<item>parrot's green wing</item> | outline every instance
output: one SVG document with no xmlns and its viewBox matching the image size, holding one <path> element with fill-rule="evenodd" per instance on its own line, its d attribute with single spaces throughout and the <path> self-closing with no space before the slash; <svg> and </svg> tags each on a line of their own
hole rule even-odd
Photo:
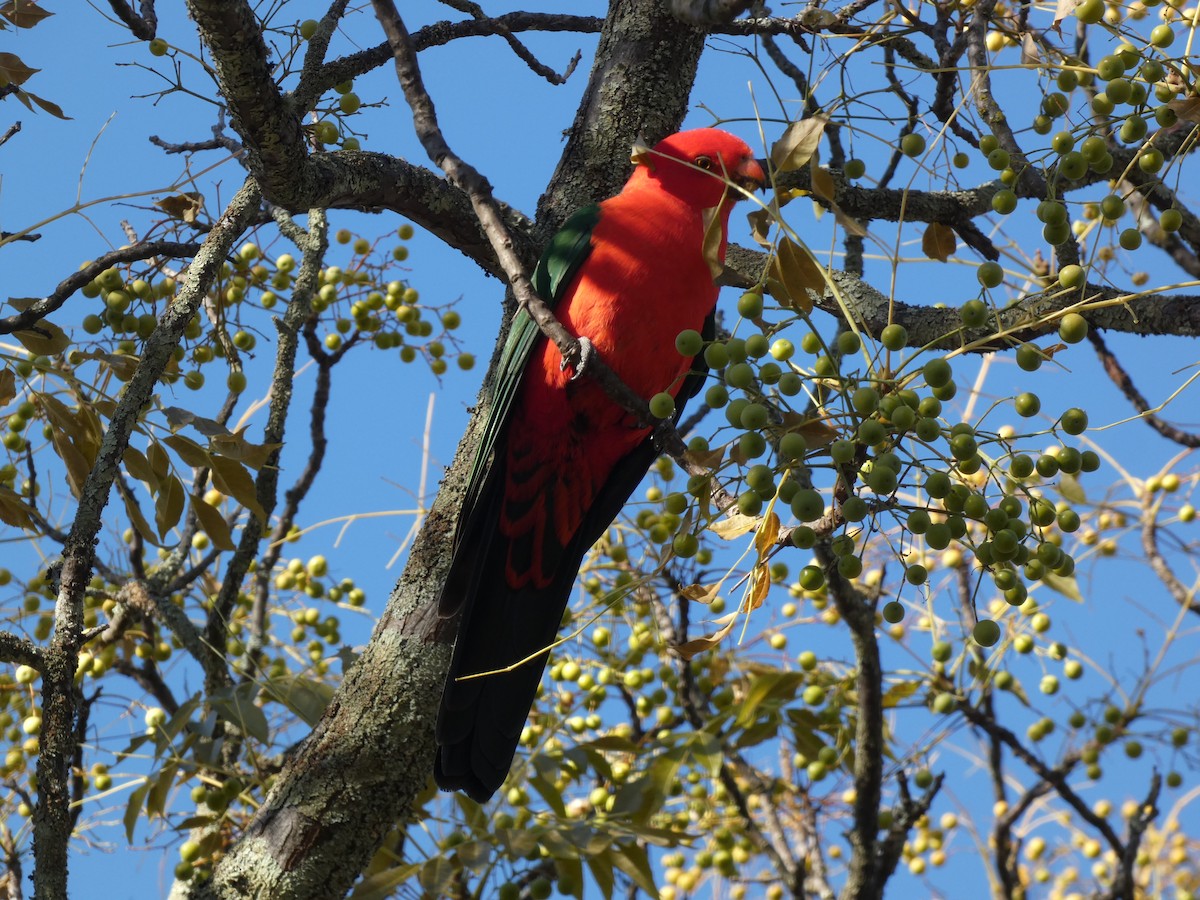
<svg viewBox="0 0 1200 900">
<path fill-rule="evenodd" d="M 496 373 L 492 404 L 469 477 L 455 538 L 456 552 L 475 526 L 490 517 L 480 508 L 488 505 L 486 488 L 511 409 L 531 353 L 540 335 L 540 329 L 524 309 L 519 309 L 515 315 Z M 599 204 L 591 204 L 575 212 L 549 242 L 531 277 L 535 292 L 553 309 L 590 253 L 592 234 L 601 214 Z M 449 581 L 443 593 L 441 606 L 443 614 L 453 612 L 459 600 L 458 592 Z"/>
</svg>

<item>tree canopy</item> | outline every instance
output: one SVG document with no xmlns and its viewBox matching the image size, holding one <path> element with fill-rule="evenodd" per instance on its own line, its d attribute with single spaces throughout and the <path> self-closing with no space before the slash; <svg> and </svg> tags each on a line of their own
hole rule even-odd
<svg viewBox="0 0 1200 900">
<path fill-rule="evenodd" d="M 570 10 L 502 9 L 461 0 L 416 5 L 188 0 L 183 12 L 114 0 L 87 9 L 13 0 L 0 4 L 0 158 L 12 163 L 0 197 L 0 257 L 14 282 L 0 315 L 2 589 L 0 845 L 8 897 L 65 898 L 94 854 L 148 852 L 166 861 L 161 889 L 178 898 L 447 896 L 872 897 L 895 895 L 1191 897 L 1200 891 L 1200 824 L 1195 813 L 1195 505 L 1194 339 L 1200 326 L 1200 232 L 1193 178 L 1200 110 L 1192 51 L 1197 10 L 1180 2 L 853 2 L 774 10 L 746 0 L 617 0 Z M 707 380 L 675 429 L 666 408 L 595 371 L 607 391 L 656 430 L 663 453 L 625 510 L 588 556 L 506 788 L 486 805 L 433 788 L 434 724 L 455 630 L 435 609 L 465 484 L 494 385 L 488 370 L 453 460 L 440 466 L 466 418 L 425 405 L 429 388 L 458 399 L 477 387 L 519 304 L 566 350 L 573 345 L 526 278 L 551 235 L 576 208 L 614 194 L 629 175 L 631 149 L 696 124 L 728 128 L 759 147 L 770 184 L 732 234 L 715 341 L 687 331 L 662 353 L 703 354 Z M 72 129 L 86 111 L 66 83 L 123 79 L 121 167 L 89 175 L 105 136 Z M 400 527 L 371 518 L 379 501 L 363 477 L 391 479 L 416 498 Z M 404 565 L 387 601 L 372 586 L 393 555 Z"/>
</svg>

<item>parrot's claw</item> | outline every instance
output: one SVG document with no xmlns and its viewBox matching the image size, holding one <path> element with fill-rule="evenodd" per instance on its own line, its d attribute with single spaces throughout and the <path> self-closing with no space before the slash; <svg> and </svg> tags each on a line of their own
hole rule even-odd
<svg viewBox="0 0 1200 900">
<path fill-rule="evenodd" d="M 596 351 L 591 341 L 586 336 L 580 336 L 577 340 L 574 348 L 563 359 L 560 364 L 560 370 L 565 371 L 569 365 L 574 370 L 570 380 L 575 381 L 583 375 L 591 362 L 595 357 Z"/>
</svg>

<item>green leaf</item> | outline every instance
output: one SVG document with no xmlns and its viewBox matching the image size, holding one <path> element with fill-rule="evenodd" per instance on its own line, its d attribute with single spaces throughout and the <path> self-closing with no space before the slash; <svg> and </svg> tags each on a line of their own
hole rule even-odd
<svg viewBox="0 0 1200 900">
<path fill-rule="evenodd" d="M 125 451 L 122 458 L 126 469 L 132 477 L 147 484 L 152 492 L 157 490 L 158 484 L 157 478 L 152 469 L 145 455 L 135 447 L 129 446 Z"/>
<path fill-rule="evenodd" d="M 171 471 L 170 457 L 157 441 L 151 441 L 147 449 L 147 459 L 154 474 L 156 482 L 160 482 L 167 478 Z"/>
<path fill-rule="evenodd" d="M 1059 491 L 1066 500 L 1074 504 L 1081 504 L 1086 503 L 1087 498 L 1079 479 L 1073 475 L 1064 473 L 1060 476 L 1059 487 Z"/>
<path fill-rule="evenodd" d="M 65 350 L 71 343 L 70 337 L 58 326 L 44 319 L 29 329 L 13 332 L 13 335 L 32 353 L 40 355 L 53 356 Z"/>
<path fill-rule="evenodd" d="M 459 869 L 450 860 L 442 856 L 438 856 L 428 860 L 420 869 L 418 880 L 425 894 L 432 897 L 444 897 L 450 894 L 449 890 Z"/>
<path fill-rule="evenodd" d="M 268 722 L 262 709 L 253 701 L 259 687 L 252 683 L 244 683 L 231 690 L 222 691 L 211 698 L 210 703 L 225 720 L 237 726 L 248 735 L 263 743 L 268 743 L 270 738 Z"/>
<path fill-rule="evenodd" d="M 27 91 L 21 91 L 25 95 L 44 111 L 62 120 L 69 120 L 72 118 L 67 116 L 59 105 L 54 102 Z"/>
<path fill-rule="evenodd" d="M 156 546 L 160 546 L 156 532 L 152 529 L 131 493 L 121 492 L 126 511 L 134 528 L 142 538 Z"/>
<path fill-rule="evenodd" d="M 745 728 L 754 723 L 757 718 L 759 706 L 768 700 L 775 701 L 775 709 L 795 699 L 798 689 L 804 683 L 806 676 L 802 673 L 776 670 L 756 674 L 752 676 L 750 687 L 744 699 L 737 707 L 737 714 L 734 723 L 736 727 Z"/>
<path fill-rule="evenodd" d="M 37 525 L 32 516 L 32 509 L 16 493 L 6 486 L 0 484 L 0 520 L 9 526 L 31 531 L 37 530 Z"/>
<path fill-rule="evenodd" d="M 266 522 L 267 516 L 258 500 L 254 480 L 239 462 L 220 456 L 212 456 L 212 471 L 213 481 L 218 490 L 222 493 L 232 497 L 245 507 L 258 518 L 260 522 Z"/>
<path fill-rule="evenodd" d="M 1047 572 L 1042 579 L 1043 584 L 1060 594 L 1078 603 L 1082 603 L 1084 599 L 1079 589 L 1077 579 L 1073 576 L 1064 577 L 1053 572 Z"/>
<path fill-rule="evenodd" d="M 920 682 L 899 682 L 888 688 L 883 697 L 882 704 L 883 708 L 892 708 L 911 697 L 924 687 Z"/>
<path fill-rule="evenodd" d="M 315 726 L 321 718 L 332 696 L 333 690 L 329 685 L 300 676 L 289 676 L 268 679 L 262 686 L 265 694 L 297 715 L 310 727 Z"/>
<path fill-rule="evenodd" d="M 195 442 L 182 435 L 172 435 L 164 438 L 163 442 L 174 450 L 185 464 L 194 468 L 205 468 L 212 465 L 208 451 Z"/>
<path fill-rule="evenodd" d="M 21 59 L 12 53 L 0 52 L 0 74 L 13 84 L 19 85 L 23 83 L 31 76 L 40 70 L 26 66 Z"/>
<path fill-rule="evenodd" d="M 635 843 L 614 845 L 614 861 L 617 867 L 623 871 L 643 890 L 651 897 L 658 897 L 658 891 L 645 849 Z"/>
<path fill-rule="evenodd" d="M 173 786 L 178 769 L 178 764 L 169 761 L 152 777 L 150 790 L 147 796 L 146 805 L 146 810 L 148 817 L 163 816 L 171 788 Z"/>
<path fill-rule="evenodd" d="M 403 864 L 388 868 L 365 879 L 358 884 L 350 895 L 350 900 L 388 900 L 396 895 L 396 890 L 422 868 L 417 864 Z"/>
<path fill-rule="evenodd" d="M 156 496 L 155 509 L 155 518 L 160 538 L 165 541 L 167 535 L 180 521 L 185 506 L 187 494 L 180 480 L 175 475 L 171 475 L 161 482 L 159 490 Z"/>
<path fill-rule="evenodd" d="M 132 842 L 134 830 L 141 815 L 145 798 L 150 788 L 150 784 L 148 781 L 132 791 L 127 802 L 127 806 L 123 818 L 127 841 Z"/>
<path fill-rule="evenodd" d="M 607 849 L 601 853 L 587 859 L 587 864 L 592 875 L 605 900 L 612 900 L 615 879 L 614 874 L 615 861 L 611 850 Z"/>
</svg>

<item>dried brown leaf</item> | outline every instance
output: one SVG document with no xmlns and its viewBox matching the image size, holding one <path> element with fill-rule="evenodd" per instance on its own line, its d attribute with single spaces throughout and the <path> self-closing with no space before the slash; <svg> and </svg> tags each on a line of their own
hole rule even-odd
<svg viewBox="0 0 1200 900">
<path fill-rule="evenodd" d="M 738 617 L 734 612 L 717 621 L 723 623 L 722 627 L 717 631 L 708 635 L 688 641 L 674 647 L 675 652 L 685 659 L 690 659 L 700 653 L 711 649 L 718 645 L 732 630 Z"/>
<path fill-rule="evenodd" d="M 1166 105 L 1174 111 L 1180 120 L 1187 121 L 1193 124 L 1200 124 L 1200 96 L 1193 95 L 1185 98 L 1181 98 L 1169 101 Z"/>
<path fill-rule="evenodd" d="M 810 161 L 818 147 L 828 120 L 822 116 L 813 116 L 789 124 L 783 135 L 771 148 L 771 161 L 774 168 L 781 173 L 798 169 Z"/>
<path fill-rule="evenodd" d="M 922 237 L 922 249 L 927 257 L 944 263 L 957 249 L 957 240 L 954 230 L 950 227 L 938 222 L 930 222 Z"/>
<path fill-rule="evenodd" d="M 0 370 L 0 406 L 6 405 L 14 399 L 16 395 L 15 374 L 10 368 L 4 368 Z"/>
<path fill-rule="evenodd" d="M 806 314 L 813 309 L 813 301 L 808 293 L 809 289 L 821 295 L 826 285 L 826 277 L 824 271 L 807 250 L 789 239 L 783 238 L 779 243 L 776 253 L 770 262 L 768 288 L 772 288 L 774 283 L 782 286 L 784 296 L 775 295 L 777 299 Z"/>
<path fill-rule="evenodd" d="M 10 83 L 18 85 L 23 84 L 27 79 L 40 70 L 32 68 L 24 64 L 22 60 L 14 54 L 0 51 L 0 76 L 4 77 Z"/>
<path fill-rule="evenodd" d="M 181 193 L 164 198 L 154 204 L 170 216 L 181 220 L 188 224 L 194 224 L 197 220 L 200 212 L 203 208 L 204 202 L 202 194 L 195 192 L 181 192 Z"/>
<path fill-rule="evenodd" d="M 54 14 L 43 9 L 31 0 L 9 0 L 0 6 L 0 15 L 18 28 L 32 28 Z"/>
<path fill-rule="evenodd" d="M 705 586 L 700 584 L 693 584 L 684 588 L 679 591 L 679 596 L 684 599 L 693 602 L 699 602 L 707 605 L 713 602 L 717 597 L 719 593 L 720 585 Z"/>
</svg>

